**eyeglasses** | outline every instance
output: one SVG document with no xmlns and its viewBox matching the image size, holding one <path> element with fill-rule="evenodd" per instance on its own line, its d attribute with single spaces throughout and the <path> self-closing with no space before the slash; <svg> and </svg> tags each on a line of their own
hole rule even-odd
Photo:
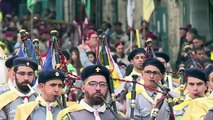
<svg viewBox="0 0 213 120">
<path fill-rule="evenodd" d="M 34 72 L 17 72 L 18 75 L 23 76 L 27 75 L 28 76 L 33 76 L 34 74 Z"/>
<path fill-rule="evenodd" d="M 99 39 L 99 37 L 91 37 L 91 39 Z"/>
<path fill-rule="evenodd" d="M 161 75 L 161 73 L 157 71 L 154 71 L 146 70 L 143 72 L 147 75 L 149 75 L 153 74 L 153 76 L 157 76 Z"/>
<path fill-rule="evenodd" d="M 197 55 L 205 55 L 205 53 L 197 53 Z"/>
<path fill-rule="evenodd" d="M 103 87 L 107 87 L 107 83 L 105 82 L 101 82 L 91 81 L 85 84 L 88 85 L 91 87 L 97 87 L 99 84 L 99 86 L 105 88 Z"/>
</svg>

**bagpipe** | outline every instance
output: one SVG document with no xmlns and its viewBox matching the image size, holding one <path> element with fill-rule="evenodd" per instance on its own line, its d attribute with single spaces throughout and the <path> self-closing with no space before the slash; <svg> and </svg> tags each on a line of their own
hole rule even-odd
<svg viewBox="0 0 213 120">
<path fill-rule="evenodd" d="M 180 93 L 180 98 L 179 99 L 181 103 L 184 102 L 184 96 L 185 98 L 184 91 L 185 90 L 184 87 L 185 82 L 184 71 L 185 71 L 184 67 L 180 67 L 179 69 L 180 77 L 179 76 L 180 82 L 180 88 L 179 86 Z"/>
<path fill-rule="evenodd" d="M 75 75 L 68 71 L 67 64 L 65 61 L 65 56 L 63 55 L 61 45 L 62 47 L 62 40 L 61 42 L 58 38 L 58 32 L 55 30 L 53 30 L 49 33 L 51 34 L 51 38 L 49 42 L 49 47 L 47 53 L 46 59 L 46 63 L 44 62 L 43 70 L 44 69 L 48 69 L 48 66 L 53 69 L 56 69 L 61 71 L 64 72 L 64 73 L 66 77 L 64 82 L 64 86 L 61 93 L 61 96 L 55 96 L 55 98 L 61 108 L 62 109 L 67 108 L 67 106 L 68 98 L 65 96 L 68 96 L 72 87 L 74 87 L 73 84 L 74 84 L 76 80 L 80 80 L 78 76 Z M 72 116 L 70 114 L 66 114 L 69 120 L 72 120 Z M 50 66 L 49 66 L 47 62 L 50 62 Z"/>
<path fill-rule="evenodd" d="M 184 47 L 184 51 L 188 53 L 187 54 L 188 57 L 192 62 L 193 67 L 198 67 L 196 68 L 204 69 L 204 67 L 199 63 L 197 58 L 195 58 L 195 56 L 193 54 L 192 48 L 188 45 L 187 45 Z"/>
<path fill-rule="evenodd" d="M 165 87 L 159 84 L 154 81 L 153 81 L 163 92 L 162 91 L 163 96 L 159 99 L 158 100 L 156 104 L 151 113 L 151 120 L 155 120 L 155 119 L 158 115 L 158 113 L 162 106 L 164 102 L 164 99 L 167 98 L 167 102 L 170 110 L 170 120 L 175 120 L 174 114 L 173 111 L 173 105 L 174 107 L 173 101 L 174 97 L 169 93 L 170 91 L 171 90 L 167 87 Z"/>
<path fill-rule="evenodd" d="M 41 70 L 43 61 L 42 61 L 40 52 L 39 47 L 39 41 L 38 39 L 30 40 L 29 37 L 30 36 L 28 32 L 26 30 L 22 29 L 18 32 L 20 33 L 21 45 L 19 51 L 17 53 L 18 56 L 21 57 L 26 57 L 30 58 L 35 61 L 38 65 L 38 69 L 37 73 Z"/>
<path fill-rule="evenodd" d="M 109 68 L 111 75 L 112 73 L 112 72 L 109 67 L 110 65 L 110 60 L 112 60 L 112 58 L 108 56 L 109 48 L 108 44 L 107 43 L 107 39 L 106 35 L 105 35 L 100 31 L 98 31 L 99 35 L 100 43 L 101 47 L 101 51 L 100 54 L 98 54 L 100 64 Z M 110 77 L 110 79 L 108 81 L 108 86 L 111 100 L 110 103 L 106 103 L 106 101 L 104 100 L 106 105 L 107 105 L 110 110 L 116 119 L 119 120 L 120 118 L 118 116 L 116 104 L 116 97 L 114 89 L 114 85 L 112 77 Z M 103 96 L 102 99 L 104 99 Z"/>
<path fill-rule="evenodd" d="M 62 96 L 61 94 L 63 108 L 65 108 L 67 107 L 66 102 L 68 101 L 66 96 L 69 95 L 70 91 L 71 88 L 74 87 L 74 84 L 76 80 L 80 80 L 80 78 L 72 73 L 68 71 L 67 64 L 65 61 L 65 56 L 63 55 L 61 45 L 62 47 L 62 40 L 61 42 L 58 38 L 58 32 L 56 30 L 52 30 L 50 33 L 52 38 L 51 39 L 49 45 L 49 49 L 50 47 L 49 51 L 52 56 L 52 60 L 51 58 L 50 61 L 53 60 L 53 66 L 54 64 L 53 68 L 54 67 L 53 69 L 57 69 L 62 71 L 62 73 L 63 71 L 66 77 L 64 84 L 64 89 L 62 91 Z"/>
<path fill-rule="evenodd" d="M 138 76 L 136 75 L 132 75 L 133 80 L 133 84 L 131 94 L 131 100 L 130 104 L 131 110 L 130 116 L 130 120 L 134 120 L 134 111 L 136 104 L 135 100 L 136 98 L 136 84 Z"/>
<path fill-rule="evenodd" d="M 66 108 L 67 106 L 66 104 L 67 100 L 66 95 L 68 95 L 70 91 L 71 88 L 74 87 L 73 85 L 75 81 L 75 80 L 79 80 L 81 79 L 77 76 L 68 71 L 67 66 L 65 62 L 65 57 L 62 52 L 61 45 L 62 44 L 60 40 L 58 38 L 58 32 L 55 30 L 53 30 L 49 33 L 51 34 L 51 38 L 49 41 L 49 46 L 45 60 L 43 62 L 42 60 L 39 48 L 39 40 L 37 39 L 33 39 L 32 42 L 29 38 L 29 33 L 25 31 L 27 30 L 22 29 L 19 33 L 20 33 L 21 43 L 22 44 L 17 54 L 20 57 L 26 57 L 30 58 L 35 61 L 38 64 L 39 68 L 38 66 L 37 76 L 39 73 L 39 71 L 47 69 L 56 69 L 60 70 L 65 73 L 66 79 L 64 84 L 64 89 L 63 88 L 61 97 L 59 96 L 56 96 L 56 100 L 58 101 L 61 108 Z M 59 102 L 59 97 L 60 97 L 62 101 L 63 102 Z M 65 89 L 66 87 L 66 90 L 64 90 Z"/>
</svg>

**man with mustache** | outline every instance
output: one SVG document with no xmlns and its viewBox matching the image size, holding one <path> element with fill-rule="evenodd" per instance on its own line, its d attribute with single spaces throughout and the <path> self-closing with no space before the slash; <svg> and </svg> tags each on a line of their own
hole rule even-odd
<svg viewBox="0 0 213 120">
<path fill-rule="evenodd" d="M 37 96 L 37 95 L 33 89 L 31 88 L 33 81 L 35 78 L 35 71 L 38 67 L 38 66 L 35 62 L 28 58 L 23 57 L 19 57 L 15 59 L 13 63 L 14 67 L 14 73 L 13 73 L 15 81 L 15 85 L 14 87 L 10 87 L 10 90 L 0 95 L 0 113 L 1 119 L 13 120 L 16 111 L 16 107 L 21 104 L 26 103 L 29 101 L 34 101 Z"/>
<path fill-rule="evenodd" d="M 195 68 L 190 68 L 185 70 L 186 79 L 185 84 L 186 84 L 186 88 L 185 88 L 188 92 L 185 97 L 184 102 L 181 103 L 181 104 L 174 106 L 174 112 L 177 120 L 178 118 L 178 120 L 182 119 L 183 114 L 184 116 L 187 115 L 185 112 L 187 109 L 189 104 L 196 99 L 202 97 L 204 97 L 206 92 L 207 92 L 207 80 L 205 72 L 202 69 L 194 67 Z M 184 119 L 187 120 L 189 119 Z"/>
<path fill-rule="evenodd" d="M 80 102 L 79 104 L 72 106 L 69 107 L 61 111 L 58 115 L 57 120 L 60 120 L 68 115 L 72 115 L 76 120 L 87 120 L 85 119 L 92 120 L 114 120 L 114 116 L 106 106 L 104 103 L 104 102 L 101 97 L 102 96 L 105 100 L 107 97 L 108 92 L 109 80 L 110 74 L 108 69 L 107 68 L 100 65 L 92 65 L 85 68 L 84 69 L 81 74 L 81 77 L 84 82 L 84 84 L 81 89 L 84 95 L 84 97 Z"/>
<path fill-rule="evenodd" d="M 62 90 L 63 82 L 65 78 L 65 75 L 61 71 L 52 69 L 48 69 L 40 72 L 38 78 L 38 86 L 41 92 L 41 94 L 37 97 L 35 101 L 32 101 L 28 103 L 18 106 L 16 111 L 15 120 L 24 120 L 28 119 L 33 120 L 55 120 L 59 111 L 62 109 L 60 105 L 60 104 L 57 103 L 56 98 L 56 97 L 60 98 Z"/>
</svg>

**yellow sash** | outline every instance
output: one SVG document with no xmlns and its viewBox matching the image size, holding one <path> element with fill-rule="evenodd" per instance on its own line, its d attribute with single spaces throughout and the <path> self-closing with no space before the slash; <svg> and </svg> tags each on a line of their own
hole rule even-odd
<svg viewBox="0 0 213 120">
<path fill-rule="evenodd" d="M 53 115 L 51 109 L 52 107 L 56 107 L 58 105 L 57 101 L 51 102 L 50 103 L 46 102 L 40 95 L 36 98 L 36 101 L 39 101 L 39 104 L 45 107 L 46 107 L 46 120 L 53 120 Z"/>
<path fill-rule="evenodd" d="M 150 97 L 144 88 L 144 87 L 139 88 L 142 90 L 137 89 L 136 91 L 136 95 L 137 94 L 141 93 L 143 96 L 144 97 L 152 104 L 155 104 L 159 98 L 160 99 L 162 96 L 162 94 L 161 93 L 157 93 L 157 94 L 154 100 Z M 128 99 L 131 99 L 131 92 L 130 92 L 126 95 Z"/>
<path fill-rule="evenodd" d="M 158 99 L 160 99 L 162 96 L 162 94 L 158 92 L 155 98 L 156 99 L 152 99 L 148 94 L 144 88 L 145 87 L 142 87 L 143 91 L 141 93 L 152 105 L 156 104 Z"/>
<path fill-rule="evenodd" d="M 27 119 L 33 111 L 39 104 L 39 101 L 34 101 L 24 104 L 18 106 L 16 110 L 16 114 L 15 115 L 14 120 L 27 120 Z"/>
<path fill-rule="evenodd" d="M 6 92 L 1 95 L 0 96 L 0 110 L 5 106 L 11 102 L 15 100 L 19 97 L 17 94 L 12 91 L 8 91 Z"/>
<path fill-rule="evenodd" d="M 193 100 L 188 99 L 190 100 L 187 100 L 182 103 L 178 105 L 175 105 L 173 108 L 173 109 L 179 111 L 177 110 L 182 110 L 185 106 L 189 105 L 189 103 Z"/>
<path fill-rule="evenodd" d="M 18 106 L 16 111 L 15 118 L 14 120 L 26 120 L 37 106 L 39 105 L 39 101 L 34 101 L 24 104 Z M 78 103 L 72 102 L 68 102 L 67 105 L 69 106 L 73 105 Z"/>
<path fill-rule="evenodd" d="M 9 85 L 10 91 L 8 91 L 4 93 L 1 95 L 0 96 L 0 110 L 5 106 L 11 102 L 15 100 L 20 96 L 25 95 L 23 94 L 18 91 L 13 87 Z M 26 95 L 30 95 L 29 96 L 33 94 L 34 92 L 35 91 L 31 88 L 30 87 L 30 92 Z"/>
<path fill-rule="evenodd" d="M 85 109 L 87 109 L 85 107 L 78 104 L 73 104 L 75 105 L 70 106 L 67 108 L 62 110 L 58 113 L 57 120 L 62 120 L 66 118 L 66 114 L 70 114 L 68 113 L 78 111 Z"/>
</svg>

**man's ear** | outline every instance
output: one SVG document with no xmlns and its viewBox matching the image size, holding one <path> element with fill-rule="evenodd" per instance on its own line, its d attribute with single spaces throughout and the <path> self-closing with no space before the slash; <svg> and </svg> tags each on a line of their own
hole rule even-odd
<svg viewBox="0 0 213 120">
<path fill-rule="evenodd" d="M 161 80 L 165 79 L 164 78 L 164 75 L 161 75 Z"/>
<path fill-rule="evenodd" d="M 44 85 L 44 83 L 39 83 L 38 86 L 40 90 L 43 89 Z"/>
<path fill-rule="evenodd" d="M 206 84 L 207 89 L 211 88 L 210 83 L 208 80 L 205 84 Z"/>
<path fill-rule="evenodd" d="M 13 72 L 12 73 L 14 79 L 15 77 L 16 72 L 15 71 Z"/>
<path fill-rule="evenodd" d="M 85 92 L 85 88 L 84 84 L 81 88 L 81 90 L 84 94 Z"/>
<path fill-rule="evenodd" d="M 130 60 L 130 63 L 133 64 L 133 60 L 134 58 Z"/>
</svg>

